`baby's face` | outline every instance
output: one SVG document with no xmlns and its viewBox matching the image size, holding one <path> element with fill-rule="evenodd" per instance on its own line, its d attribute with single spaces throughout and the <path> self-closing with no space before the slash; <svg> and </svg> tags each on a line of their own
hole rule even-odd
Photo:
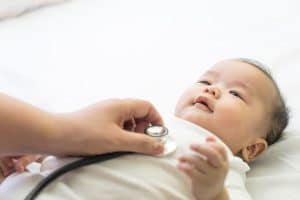
<svg viewBox="0 0 300 200">
<path fill-rule="evenodd" d="M 265 74 L 255 67 L 249 64 L 239 61 L 229 60 L 218 63 L 200 77 L 198 81 L 188 88 L 180 98 L 176 106 L 175 115 L 179 117 L 194 123 L 210 131 L 222 139 L 225 144 L 227 144 L 234 154 L 238 154 L 240 150 L 246 147 L 258 137 L 265 138 L 266 136 L 268 116 L 271 111 L 273 100 L 276 94 L 275 89 L 272 83 Z"/>
</svg>

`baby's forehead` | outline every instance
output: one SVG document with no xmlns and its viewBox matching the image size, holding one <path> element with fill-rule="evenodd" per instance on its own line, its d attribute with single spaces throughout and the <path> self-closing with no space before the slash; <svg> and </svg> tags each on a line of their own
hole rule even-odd
<svg viewBox="0 0 300 200">
<path fill-rule="evenodd" d="M 254 65 L 238 60 L 225 60 L 215 64 L 211 67 L 205 72 L 204 72 L 202 76 L 208 76 L 212 78 L 227 82 L 240 82 L 248 86 L 264 101 L 269 102 L 271 98 L 276 98 L 276 87 L 273 82 L 261 69 Z"/>
<path fill-rule="evenodd" d="M 248 63 L 243 62 L 238 60 L 225 60 L 220 62 L 219 62 L 214 65 L 202 74 L 205 75 L 209 75 L 216 78 L 221 78 L 231 80 L 242 80 L 246 82 L 252 83 L 254 85 L 259 84 L 263 84 L 271 86 L 273 84 L 269 77 L 261 70 L 257 67 Z"/>
</svg>

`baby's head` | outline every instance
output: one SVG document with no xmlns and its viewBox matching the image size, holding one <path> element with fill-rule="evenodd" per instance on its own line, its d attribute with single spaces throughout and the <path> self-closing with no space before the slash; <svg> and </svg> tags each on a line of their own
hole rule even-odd
<svg viewBox="0 0 300 200">
<path fill-rule="evenodd" d="M 175 115 L 179 117 L 194 123 L 210 131 L 219 137 L 231 150 L 236 155 L 240 155 L 244 160 L 248 162 L 253 160 L 268 148 L 268 146 L 276 142 L 287 125 L 289 117 L 287 108 L 277 85 L 270 74 L 264 68 L 261 64 L 256 61 L 248 59 L 232 59 L 219 62 L 213 66 L 200 77 L 198 81 L 188 88 L 180 98 L 176 106 Z"/>
</svg>

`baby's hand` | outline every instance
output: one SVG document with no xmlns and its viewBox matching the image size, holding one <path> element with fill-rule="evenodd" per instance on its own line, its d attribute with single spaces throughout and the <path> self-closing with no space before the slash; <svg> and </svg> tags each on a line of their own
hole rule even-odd
<svg viewBox="0 0 300 200">
<path fill-rule="evenodd" d="M 221 144 L 217 143 L 213 137 L 207 137 L 205 144 L 193 144 L 189 147 L 198 154 L 190 155 L 184 155 L 179 158 L 179 162 L 177 167 L 186 174 L 192 179 L 192 192 L 195 198 L 201 200 L 218 199 L 216 198 L 227 194 L 224 185 L 225 178 L 228 171 L 229 166 L 228 162 L 225 148 Z"/>
<path fill-rule="evenodd" d="M 0 157 L 0 182 L 6 177 L 15 172 L 22 172 L 26 170 L 26 166 L 31 163 L 34 162 L 41 162 L 45 157 L 41 155 L 24 155 L 20 156 L 10 156 Z"/>
</svg>

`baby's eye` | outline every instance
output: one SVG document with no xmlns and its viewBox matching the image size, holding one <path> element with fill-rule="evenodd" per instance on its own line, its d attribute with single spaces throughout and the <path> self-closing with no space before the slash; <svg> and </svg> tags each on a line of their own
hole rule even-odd
<svg viewBox="0 0 300 200">
<path fill-rule="evenodd" d="M 200 83 L 207 85 L 211 85 L 212 84 L 208 81 L 206 80 L 202 80 L 197 82 Z"/>
<path fill-rule="evenodd" d="M 229 93 L 236 97 L 237 97 L 243 100 L 242 96 L 236 91 L 232 90 L 230 90 Z"/>
</svg>

